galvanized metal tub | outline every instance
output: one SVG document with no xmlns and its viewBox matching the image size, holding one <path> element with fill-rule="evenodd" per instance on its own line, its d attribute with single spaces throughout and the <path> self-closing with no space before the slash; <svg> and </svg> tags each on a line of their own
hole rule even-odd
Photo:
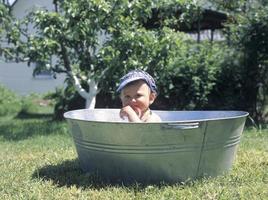
<svg viewBox="0 0 268 200">
<path fill-rule="evenodd" d="M 236 152 L 248 113 L 241 111 L 153 111 L 161 117 L 162 122 L 152 123 L 129 123 L 119 118 L 119 109 L 98 109 L 92 110 L 84 109 L 66 112 L 64 115 L 70 127 L 78 155 L 81 167 L 84 171 L 96 174 L 103 178 L 111 180 L 134 181 L 145 183 L 158 182 L 164 181 L 169 183 L 180 182 L 201 177 L 214 177 L 230 170 L 234 160 Z"/>
</svg>

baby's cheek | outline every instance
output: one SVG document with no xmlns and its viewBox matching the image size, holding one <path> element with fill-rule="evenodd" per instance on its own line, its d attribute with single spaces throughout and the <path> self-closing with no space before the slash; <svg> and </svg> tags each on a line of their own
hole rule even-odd
<svg viewBox="0 0 268 200">
<path fill-rule="evenodd" d="M 126 106 L 130 104 L 128 102 L 130 101 L 123 100 L 122 102 L 122 106 Z"/>
</svg>

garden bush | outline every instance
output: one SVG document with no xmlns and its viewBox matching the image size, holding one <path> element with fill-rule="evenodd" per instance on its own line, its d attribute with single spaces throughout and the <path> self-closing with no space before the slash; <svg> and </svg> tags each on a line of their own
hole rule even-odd
<svg viewBox="0 0 268 200">
<path fill-rule="evenodd" d="M 152 108 L 159 109 L 180 110 L 185 109 L 189 110 L 204 109 L 229 109 L 249 111 L 253 118 L 258 121 L 263 122 L 264 108 L 267 101 L 267 59 L 267 8 L 257 10 L 253 12 L 245 13 L 231 21 L 227 29 L 229 41 L 215 42 L 204 41 L 197 43 L 186 34 L 178 31 L 181 25 L 190 25 L 202 11 L 201 7 L 191 4 L 180 7 L 177 1 L 172 1 L 171 6 L 158 5 L 159 16 L 155 20 L 153 16 L 155 9 L 149 2 L 138 1 L 134 4 L 123 2 L 114 5 L 114 16 L 109 17 L 109 21 L 105 21 L 101 26 L 109 35 L 108 40 L 104 42 L 94 57 L 87 59 L 82 59 L 81 65 L 75 65 L 81 61 L 77 58 L 74 65 L 83 83 L 83 78 L 90 70 L 105 71 L 101 77 L 95 76 L 101 91 L 97 96 L 96 107 L 119 107 L 120 103 L 116 90 L 120 77 L 131 69 L 141 68 L 149 72 L 156 80 L 159 90 L 158 98 Z M 72 86 L 72 82 L 68 80 L 68 86 L 65 90 L 59 91 L 55 94 L 57 101 L 55 109 L 56 116 L 62 116 L 65 111 L 84 107 L 85 103 Z M 181 15 L 174 17 L 178 10 L 183 11 Z M 83 88 L 88 91 L 88 86 Z"/>
<path fill-rule="evenodd" d="M 18 114 L 21 115 L 33 113 L 37 113 L 39 109 L 40 105 L 39 101 L 41 101 L 44 97 L 42 95 L 35 93 L 34 93 L 21 97 L 21 108 Z"/>
<path fill-rule="evenodd" d="M 56 120 L 61 120 L 65 119 L 63 117 L 64 112 L 66 112 L 70 110 L 79 109 L 85 108 L 85 101 L 75 90 L 72 84 L 67 84 L 66 88 L 56 88 L 56 91 L 46 96 L 46 98 L 50 99 L 54 101 L 55 101 L 53 118 Z"/>
<path fill-rule="evenodd" d="M 16 115 L 20 110 L 21 108 L 21 101 L 20 97 L 15 94 L 15 93 L 4 86 L 0 84 L 0 116 Z"/>
<path fill-rule="evenodd" d="M 113 65 L 115 69 L 121 70 L 121 72 L 113 73 L 103 81 L 101 87 L 106 89 L 106 97 L 111 97 L 115 103 L 114 106 L 118 105 L 118 94 L 114 93 L 120 78 L 119 74 L 124 74 L 130 69 L 141 68 L 149 72 L 155 79 L 159 88 L 158 97 L 152 108 L 159 109 L 167 109 L 171 110 L 178 109 L 203 109 L 209 107 L 209 95 L 213 90 L 216 83 L 216 75 L 220 69 L 224 52 L 229 48 L 222 43 L 218 43 L 213 44 L 207 41 L 201 43 L 197 43 L 185 33 L 175 31 L 165 26 L 163 29 L 153 30 L 142 29 L 133 33 L 129 33 L 125 31 L 117 35 L 118 39 L 112 40 L 106 44 L 101 51 L 100 56 L 101 64 L 106 66 Z"/>
<path fill-rule="evenodd" d="M 231 63 L 228 58 L 229 47 L 222 42 L 213 44 L 207 40 L 201 43 L 197 43 L 186 34 L 180 32 L 176 32 L 166 27 L 161 30 L 150 30 L 142 29 L 133 33 L 125 31 L 117 35 L 118 38 L 107 43 L 100 51 L 98 64 L 107 66 L 112 65 L 108 69 L 116 69 L 116 72 L 111 71 L 108 75 L 103 77 L 103 79 L 100 83 L 100 87 L 105 89 L 98 94 L 96 108 L 101 107 L 118 108 L 120 104 L 119 94 L 115 92 L 121 75 L 125 73 L 130 69 L 140 68 L 149 72 L 156 80 L 158 87 L 158 98 L 152 106 L 153 109 L 180 110 L 215 109 L 224 108 L 228 109 L 227 103 L 229 103 L 229 109 L 239 101 L 221 101 L 222 96 L 217 94 L 218 84 L 226 83 L 227 77 L 220 77 L 225 74 L 232 73 L 232 71 L 239 68 L 233 68 L 233 64 L 238 61 L 234 58 Z M 84 108 L 84 102 L 75 91 L 70 83 L 66 89 L 57 95 L 58 100 L 55 109 L 56 118 L 60 118 L 65 111 L 72 109 Z M 229 77 L 229 81 L 236 84 L 235 77 Z M 228 90 L 233 98 L 235 91 Z M 226 67 L 227 61 L 229 65 L 230 68 Z"/>
<path fill-rule="evenodd" d="M 166 77 L 159 81 L 159 86 L 160 90 L 159 99 L 164 101 L 167 109 L 188 110 L 206 109 L 210 107 L 209 102 L 209 96 L 213 90 L 216 83 L 216 75 L 220 68 L 221 58 L 222 54 L 225 50 L 224 45 L 220 44 L 219 45 L 215 44 L 213 45 L 208 42 L 204 42 L 199 44 L 187 42 L 185 42 L 182 47 L 182 44 L 176 55 L 178 55 L 166 66 L 169 70 Z"/>
<path fill-rule="evenodd" d="M 236 53 L 236 54 L 240 54 L 239 63 L 239 71 L 240 81 L 236 88 L 240 87 L 238 96 L 240 96 L 240 107 L 245 110 L 249 111 L 252 117 L 253 117 L 257 124 L 266 123 L 267 121 L 267 112 L 265 108 L 267 107 L 268 85 L 268 6 L 263 3 L 263 6 L 252 7 L 246 12 L 237 14 L 235 23 L 228 24 L 230 35 L 230 44 Z M 231 55 L 228 59 L 232 59 Z"/>
</svg>

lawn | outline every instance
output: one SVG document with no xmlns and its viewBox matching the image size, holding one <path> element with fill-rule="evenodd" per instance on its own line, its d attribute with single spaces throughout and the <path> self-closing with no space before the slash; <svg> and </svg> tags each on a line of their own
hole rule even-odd
<svg viewBox="0 0 268 200">
<path fill-rule="evenodd" d="M 164 184 L 143 186 L 139 184 L 135 184 L 128 186 L 120 184 L 113 185 L 102 182 L 89 174 L 83 173 L 79 167 L 76 151 L 66 123 L 52 121 L 50 114 L 35 113 L 21 116 L 0 118 L 0 195 L 1 199 L 75 199 L 172 199 L 257 199 L 268 199 L 268 130 L 257 131 L 253 129 L 248 129 L 244 131 L 235 163 L 230 173 L 216 178 L 203 179 L 183 184 L 167 185 Z"/>
</svg>

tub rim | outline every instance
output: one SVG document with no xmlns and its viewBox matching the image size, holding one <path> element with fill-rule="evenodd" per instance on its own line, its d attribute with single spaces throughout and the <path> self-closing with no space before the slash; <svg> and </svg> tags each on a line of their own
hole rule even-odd
<svg viewBox="0 0 268 200">
<path fill-rule="evenodd" d="M 228 117 L 202 118 L 204 119 L 183 120 L 173 120 L 157 122 L 145 122 L 147 123 L 142 122 L 138 122 L 118 121 L 110 121 L 94 120 L 90 120 L 75 118 L 70 116 L 72 112 L 78 111 L 82 111 L 87 110 L 89 109 L 78 109 L 74 110 L 71 110 L 64 113 L 64 118 L 67 119 L 79 121 L 90 122 L 99 123 L 118 124 L 166 124 L 179 124 L 183 123 L 202 122 L 209 121 L 226 120 L 240 118 L 246 117 L 250 114 L 248 112 L 239 110 L 188 110 L 190 111 L 184 110 L 175 110 L 177 111 L 171 110 L 173 111 L 167 110 L 153 110 L 151 111 L 157 113 L 160 112 L 174 112 L 172 113 L 179 112 L 227 112 L 240 113 L 242 114 Z M 108 108 L 96 108 L 91 110 L 109 110 L 118 111 L 118 114 L 120 109 Z"/>
</svg>

